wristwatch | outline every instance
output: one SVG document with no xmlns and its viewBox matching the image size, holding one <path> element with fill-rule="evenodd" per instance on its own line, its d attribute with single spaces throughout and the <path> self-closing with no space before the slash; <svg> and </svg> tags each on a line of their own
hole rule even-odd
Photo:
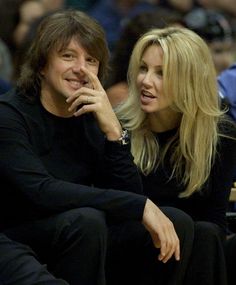
<svg viewBox="0 0 236 285">
<path fill-rule="evenodd" d="M 115 142 L 119 143 L 121 145 L 126 145 L 130 143 L 130 137 L 127 129 L 122 129 L 121 137 Z"/>
</svg>

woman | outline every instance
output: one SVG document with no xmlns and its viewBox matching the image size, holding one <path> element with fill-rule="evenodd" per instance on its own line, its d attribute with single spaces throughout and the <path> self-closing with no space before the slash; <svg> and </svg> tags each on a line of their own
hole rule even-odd
<svg viewBox="0 0 236 285">
<path fill-rule="evenodd" d="M 186 284 L 226 284 L 226 279 L 224 259 L 222 244 L 226 231 L 226 222 L 225 217 L 232 180 L 236 164 L 236 152 L 235 127 L 224 115 L 220 108 L 217 92 L 216 74 L 210 52 L 204 41 L 195 33 L 187 29 L 174 27 L 176 28 L 153 29 L 142 36 L 135 45 L 130 61 L 128 72 L 128 79 L 130 95 L 126 102 L 117 109 L 117 113 L 123 124 L 131 133 L 131 148 L 134 159 L 141 173 L 144 187 L 145 194 L 160 206 L 174 206 L 183 210 L 192 217 L 195 222 L 195 238 L 192 253 L 193 257 L 186 275 Z"/>
</svg>

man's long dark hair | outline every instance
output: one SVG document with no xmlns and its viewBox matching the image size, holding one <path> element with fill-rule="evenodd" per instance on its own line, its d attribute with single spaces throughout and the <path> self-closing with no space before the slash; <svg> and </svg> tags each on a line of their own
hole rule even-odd
<svg viewBox="0 0 236 285">
<path fill-rule="evenodd" d="M 48 62 L 48 58 L 53 50 L 61 50 L 67 46 L 72 38 L 79 42 L 86 51 L 100 62 L 98 76 L 102 83 L 106 76 L 108 67 L 109 53 L 104 31 L 100 25 L 92 18 L 83 12 L 74 10 L 64 10 L 52 14 L 44 18 L 39 25 L 34 39 L 29 49 L 23 65 L 21 71 L 17 86 L 23 93 L 29 93 L 26 95 L 36 95 L 40 93 L 41 83 L 41 72 Z"/>
</svg>

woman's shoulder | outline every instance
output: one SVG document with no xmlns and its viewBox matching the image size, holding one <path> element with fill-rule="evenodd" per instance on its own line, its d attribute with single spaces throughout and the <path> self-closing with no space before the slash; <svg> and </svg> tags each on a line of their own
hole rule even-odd
<svg viewBox="0 0 236 285">
<path fill-rule="evenodd" d="M 229 116 L 225 116 L 219 121 L 218 128 L 220 136 L 226 137 L 234 139 L 236 139 L 236 122 L 229 117 Z"/>
<path fill-rule="evenodd" d="M 231 153 L 232 157 L 236 155 L 236 123 L 230 118 L 226 118 L 219 123 L 219 128 L 218 126 L 219 131 L 218 150 L 219 151 L 220 149 L 220 153 L 224 152 L 225 153 Z"/>
</svg>

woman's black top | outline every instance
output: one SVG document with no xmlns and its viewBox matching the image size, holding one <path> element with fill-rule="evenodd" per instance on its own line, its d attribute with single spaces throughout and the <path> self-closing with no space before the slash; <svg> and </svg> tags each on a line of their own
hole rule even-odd
<svg viewBox="0 0 236 285">
<path fill-rule="evenodd" d="M 211 171 L 210 177 L 200 191 L 193 194 L 188 198 L 179 198 L 178 195 L 185 190 L 185 187 L 179 183 L 175 177 L 168 179 L 171 175 L 170 155 L 167 154 L 164 165 L 160 165 L 157 169 L 147 176 L 142 175 L 143 185 L 145 194 L 159 206 L 172 206 L 181 209 L 187 213 L 196 221 L 207 221 L 215 223 L 225 230 L 226 224 L 226 211 L 228 206 L 229 196 L 236 170 L 236 140 L 223 137 L 220 137 L 216 159 Z M 161 148 L 174 135 L 177 130 L 175 129 L 161 133 L 155 133 L 156 138 L 160 144 Z M 230 136 L 236 138 L 236 132 L 234 126 L 227 126 L 227 124 L 221 127 L 221 131 Z"/>
</svg>

